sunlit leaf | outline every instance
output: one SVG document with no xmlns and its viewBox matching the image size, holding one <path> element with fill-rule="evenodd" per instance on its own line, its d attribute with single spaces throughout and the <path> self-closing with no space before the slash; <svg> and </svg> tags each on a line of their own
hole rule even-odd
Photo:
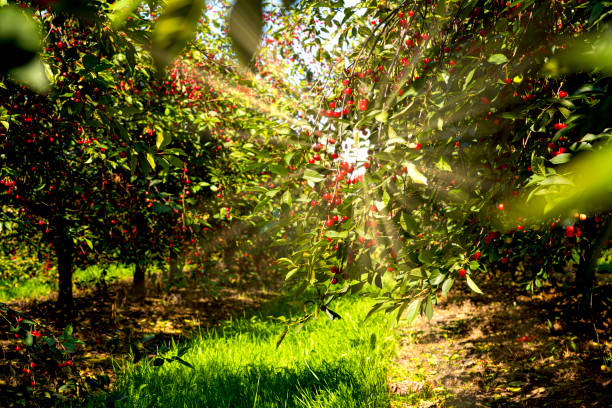
<svg viewBox="0 0 612 408">
<path fill-rule="evenodd" d="M 476 293 L 480 294 L 484 294 L 483 293 L 476 284 L 471 278 L 470 275 L 466 275 L 466 282 L 469 288 Z"/>
<path fill-rule="evenodd" d="M 488 62 L 490 63 L 499 65 L 504 63 L 508 62 L 508 58 L 503 54 L 493 54 L 488 58 Z"/>
</svg>

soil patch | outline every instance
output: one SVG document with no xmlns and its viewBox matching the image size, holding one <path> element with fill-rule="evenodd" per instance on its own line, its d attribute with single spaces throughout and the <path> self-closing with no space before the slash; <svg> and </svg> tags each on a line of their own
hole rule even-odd
<svg viewBox="0 0 612 408">
<path fill-rule="evenodd" d="M 431 321 L 419 320 L 409 327 L 402 328 L 402 343 L 400 356 L 389 389 L 396 394 L 395 407 L 451 407 L 612 407 L 612 348 L 610 328 L 612 324 L 612 285 L 600 286 L 593 297 L 594 310 L 590 316 L 581 309 L 581 296 L 570 288 L 550 287 L 535 296 L 531 296 L 491 282 L 484 287 L 485 295 L 480 296 L 458 288 L 439 304 Z"/>
</svg>

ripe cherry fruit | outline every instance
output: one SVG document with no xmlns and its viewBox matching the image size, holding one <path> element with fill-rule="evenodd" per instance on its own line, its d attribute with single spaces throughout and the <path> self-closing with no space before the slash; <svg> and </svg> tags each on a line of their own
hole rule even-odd
<svg viewBox="0 0 612 408">
<path fill-rule="evenodd" d="M 466 275 L 466 270 L 463 268 L 462 268 L 458 270 L 458 275 L 461 277 L 465 277 Z"/>
<path fill-rule="evenodd" d="M 367 99 L 362 99 L 358 101 L 358 106 L 361 111 L 366 111 L 369 103 Z"/>
</svg>

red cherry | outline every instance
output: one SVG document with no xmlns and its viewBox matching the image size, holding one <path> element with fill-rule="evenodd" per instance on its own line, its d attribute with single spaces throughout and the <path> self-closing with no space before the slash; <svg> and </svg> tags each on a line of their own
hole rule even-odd
<svg viewBox="0 0 612 408">
<path fill-rule="evenodd" d="M 503 203 L 499 203 L 497 207 L 499 210 L 504 210 L 504 205 Z"/>
<path fill-rule="evenodd" d="M 477 252 L 473 254 L 473 259 L 475 260 L 479 260 L 481 257 L 481 253 L 479 252 Z"/>
<path fill-rule="evenodd" d="M 575 234 L 575 228 L 572 224 L 571 226 L 567 226 L 566 229 L 565 233 L 568 238 L 572 238 Z"/>
<path fill-rule="evenodd" d="M 344 94 L 347 95 L 347 96 L 352 94 L 352 89 L 347 87 L 347 88 L 344 89 Z"/>
<path fill-rule="evenodd" d="M 331 139 L 328 139 L 328 143 L 331 144 L 335 144 L 336 142 L 337 141 L 333 138 L 329 138 Z"/>
<path fill-rule="evenodd" d="M 567 125 L 563 123 L 558 123 L 554 124 L 554 130 L 559 130 L 563 129 L 568 126 Z"/>
<path fill-rule="evenodd" d="M 413 17 L 414 15 L 414 11 L 410 10 L 408 13 L 408 16 Z"/>
<path fill-rule="evenodd" d="M 420 143 L 416 143 L 415 148 L 415 150 L 420 150 L 422 146 Z"/>
<path fill-rule="evenodd" d="M 463 268 L 462 268 L 458 270 L 458 275 L 461 277 L 465 277 L 466 275 L 466 270 Z"/>
<path fill-rule="evenodd" d="M 567 97 L 568 93 L 567 95 L 567 92 L 563 91 L 560 91 L 558 95 L 560 97 L 558 98 L 563 98 Z"/>
<path fill-rule="evenodd" d="M 325 223 L 326 226 L 329 227 L 330 227 L 334 225 L 334 221 L 331 219 L 327 219 Z"/>
<path fill-rule="evenodd" d="M 368 100 L 364 99 L 360 99 L 358 103 L 358 106 L 361 111 L 366 111 L 369 103 Z"/>
</svg>

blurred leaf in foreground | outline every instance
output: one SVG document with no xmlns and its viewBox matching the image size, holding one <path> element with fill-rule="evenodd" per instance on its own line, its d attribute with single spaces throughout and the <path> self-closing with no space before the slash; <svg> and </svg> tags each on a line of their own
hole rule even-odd
<svg viewBox="0 0 612 408">
<path fill-rule="evenodd" d="M 513 210 L 509 213 L 509 219 L 515 219 L 521 217 L 534 221 L 543 218 L 572 212 L 578 209 L 595 211 L 608 209 L 612 208 L 612 146 L 608 145 L 599 150 L 591 153 L 584 153 L 560 168 L 557 174 L 552 173 L 544 177 L 537 175 L 539 183 L 535 189 L 525 193 L 519 200 L 512 205 Z M 605 130 L 610 136 L 611 129 Z"/>
<path fill-rule="evenodd" d="M 598 37 L 590 36 L 585 36 L 569 42 L 566 47 L 567 51 L 561 53 L 552 58 L 543 68 L 552 75 L 562 75 L 574 72 L 582 72 L 599 71 L 608 74 L 612 74 L 612 27 L 608 27 L 606 31 Z"/>
<path fill-rule="evenodd" d="M 0 52 L 5 57 L 0 60 L 0 76 L 9 75 L 14 79 L 27 85 L 37 91 L 41 92 L 48 89 L 49 84 L 44 67 L 38 55 L 41 44 L 40 32 L 36 22 L 22 11 L 13 6 L 0 7 Z"/>
<path fill-rule="evenodd" d="M 197 25 L 202 13 L 204 2 L 203 0 L 168 0 L 165 5 L 161 16 L 155 26 L 153 33 L 152 43 L 153 47 L 153 55 L 157 69 L 161 73 L 166 66 L 171 63 L 174 59 L 191 40 L 195 37 Z"/>
</svg>

